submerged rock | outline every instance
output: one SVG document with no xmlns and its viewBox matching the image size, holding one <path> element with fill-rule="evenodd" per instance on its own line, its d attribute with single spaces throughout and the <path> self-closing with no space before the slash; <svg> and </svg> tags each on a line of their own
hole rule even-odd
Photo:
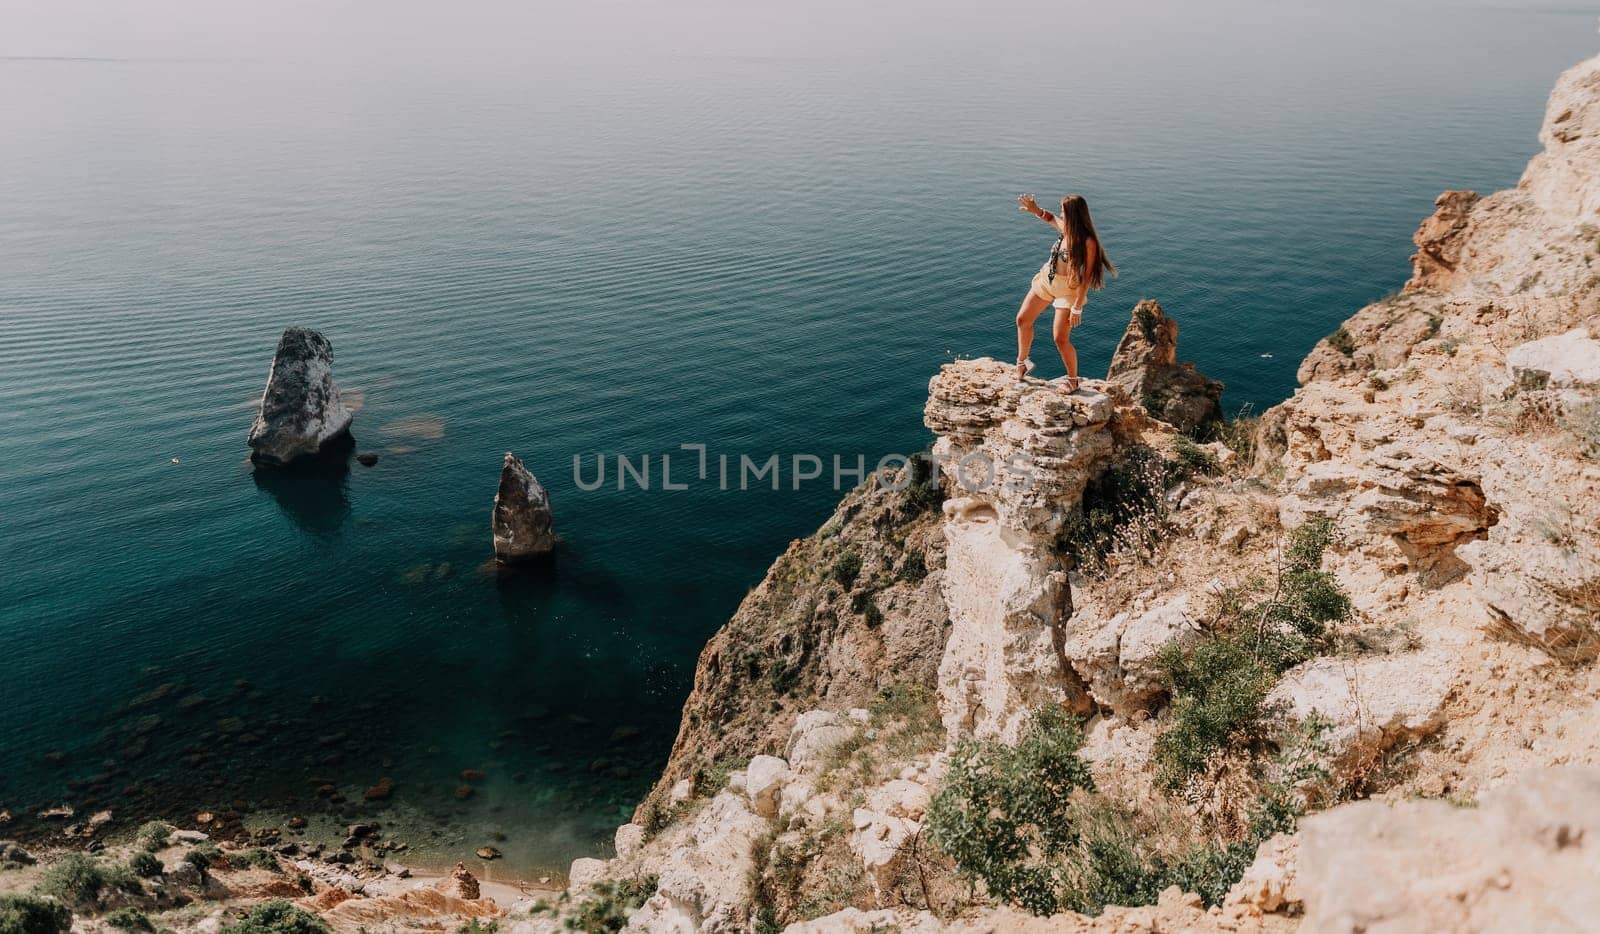
<svg viewBox="0 0 1600 934">
<path fill-rule="evenodd" d="M 549 555 L 554 549 L 556 540 L 548 493 L 514 453 L 506 452 L 493 512 L 492 531 L 496 559 L 504 563 L 515 563 Z"/>
<path fill-rule="evenodd" d="M 307 328 L 287 327 L 280 339 L 259 408 L 248 438 L 253 462 L 277 466 L 322 453 L 340 443 L 348 443 L 352 412 L 344 405 L 333 379 L 331 343 L 320 333 Z"/>
<path fill-rule="evenodd" d="M 1222 420 L 1220 401 L 1225 384 L 1199 373 L 1192 363 L 1178 363 L 1176 354 L 1178 325 L 1154 300 L 1143 300 L 1134 308 L 1130 322 L 1114 354 L 1107 377 L 1108 382 L 1125 390 L 1131 398 L 1142 403 L 1151 416 L 1166 422 L 1181 431 L 1191 432 L 1203 425 Z"/>
</svg>

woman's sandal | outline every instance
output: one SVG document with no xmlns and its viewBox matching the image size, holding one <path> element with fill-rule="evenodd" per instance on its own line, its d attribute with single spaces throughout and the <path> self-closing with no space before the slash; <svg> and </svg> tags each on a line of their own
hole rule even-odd
<svg viewBox="0 0 1600 934">
<path fill-rule="evenodd" d="M 1018 380 L 1024 380 L 1028 374 L 1032 372 L 1035 367 L 1035 363 L 1030 358 L 1020 361 L 1016 364 Z"/>
<path fill-rule="evenodd" d="M 1077 377 L 1067 376 L 1062 377 L 1064 387 L 1069 394 L 1075 393 L 1079 390 L 1081 383 L 1081 379 Z"/>
</svg>

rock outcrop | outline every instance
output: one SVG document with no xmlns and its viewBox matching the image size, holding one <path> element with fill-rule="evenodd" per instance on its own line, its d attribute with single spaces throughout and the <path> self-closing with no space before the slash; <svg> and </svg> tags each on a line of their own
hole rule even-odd
<svg viewBox="0 0 1600 934">
<path fill-rule="evenodd" d="M 1307 819 L 1301 832 L 1295 886 L 1304 902 L 1303 932 L 1396 931 L 1586 931 L 1600 918 L 1600 888 L 1593 883 L 1600 860 L 1600 769 L 1571 767 L 1530 772 L 1514 784 L 1486 793 L 1477 807 L 1462 807 L 1443 801 L 1411 801 L 1394 805 L 1376 801 L 1357 802 Z"/>
<path fill-rule="evenodd" d="M 348 445 L 353 412 L 344 404 L 332 375 L 332 347 L 323 334 L 307 328 L 291 327 L 282 332 L 258 411 L 248 437 L 252 460 L 259 464 L 282 466 Z"/>
<path fill-rule="evenodd" d="M 1545 768 L 1600 760 L 1600 451 L 1600 58 L 1563 75 L 1546 120 L 1545 148 L 1514 191 L 1445 194 L 1418 234 L 1415 273 L 1406 291 L 1360 310 L 1307 355 L 1294 396 L 1264 414 L 1251 438 L 1227 425 L 1227 446 L 1198 446 L 1181 435 L 1217 418 L 1220 385 L 1175 362 L 1176 327 L 1153 302 L 1137 308 L 1109 379 L 1070 394 L 988 358 L 948 363 L 931 382 L 923 420 L 935 435 L 932 472 L 880 473 L 849 495 L 819 534 L 793 545 L 704 652 L 672 760 L 656 790 L 617 836 L 617 857 L 589 869 L 614 880 L 660 874 L 662 885 L 628 929 L 847 931 L 878 925 L 910 931 L 1395 930 L 1585 929 L 1600 910 L 1588 897 L 1600 817 L 1600 771 Z M 1041 706 L 1066 707 L 1084 716 L 1081 749 L 1109 816 L 1126 807 L 1148 841 L 1107 837 L 1108 855 L 1187 859 L 1219 841 L 1259 840 L 1256 816 L 1281 793 L 1314 809 L 1342 796 L 1390 798 L 1339 805 L 1263 842 L 1231 892 L 1165 890 L 1155 904 L 1033 919 L 1012 907 L 976 903 L 924 831 L 954 744 L 970 738 L 1012 741 Z M 1131 497 L 1155 530 L 1148 540 L 1074 567 L 1089 520 L 1118 523 L 1116 495 Z M 1305 636 L 1280 670 L 1241 665 L 1222 639 L 1250 632 Z M 865 709 L 879 689 L 931 689 L 918 730 Z M 1174 741 L 1201 749 L 1174 779 Z M 1309 566 L 1295 529 L 1325 536 Z M 1182 678 L 1225 689 L 1206 698 Z M 1177 673 L 1173 652 L 1202 668 Z M 1447 803 L 1479 796 L 1477 809 Z"/>
<path fill-rule="evenodd" d="M 923 421 L 938 437 L 932 450 L 953 495 L 944 505 L 946 553 L 943 599 L 953 625 L 938 668 L 941 710 L 948 733 L 1013 738 L 1028 712 L 1041 704 L 1062 703 L 1086 713 L 1090 703 L 1080 679 L 1058 651 L 1072 607 L 1067 560 L 1057 546 L 1056 537 L 1087 484 L 1109 464 L 1116 444 L 1109 426 L 1114 402 L 1092 381 L 1073 394 L 1041 380 L 1017 380 L 1013 367 L 984 358 L 946 364 L 931 382 Z"/>
<path fill-rule="evenodd" d="M 1177 362 L 1178 323 L 1166 315 L 1158 302 L 1143 299 L 1135 308 L 1129 324 L 1113 355 L 1107 378 L 1108 382 L 1122 389 L 1129 398 L 1141 402 L 1152 417 L 1159 419 L 1186 433 L 1193 433 L 1204 426 L 1222 420 L 1221 401 L 1224 384 L 1203 375 L 1190 363 Z"/>
<path fill-rule="evenodd" d="M 517 456 L 508 451 L 505 456 L 492 516 L 492 533 L 496 560 L 508 564 L 524 562 L 549 556 L 554 549 L 557 541 L 553 528 L 553 517 L 548 494 L 545 489 Z"/>
</svg>

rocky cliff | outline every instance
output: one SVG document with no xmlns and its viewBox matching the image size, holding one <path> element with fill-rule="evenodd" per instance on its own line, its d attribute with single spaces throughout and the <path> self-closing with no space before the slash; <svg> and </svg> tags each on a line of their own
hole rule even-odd
<svg viewBox="0 0 1600 934">
<path fill-rule="evenodd" d="M 574 865 L 573 899 L 625 879 L 649 882 L 629 930 L 901 930 L 1478 929 L 1535 917 L 1557 930 L 1584 926 L 1556 888 L 1594 864 L 1600 751 L 1600 151 L 1600 58 L 1563 74 L 1552 96 L 1537 155 L 1517 188 L 1487 196 L 1449 191 L 1417 232 L 1413 277 L 1402 293 L 1358 311 L 1307 356 L 1293 397 L 1252 423 L 1218 422 L 1219 385 L 1176 360 L 1176 323 L 1152 302 L 1135 310 L 1109 380 L 1070 394 L 986 359 L 947 364 L 931 382 L 926 413 L 935 471 L 872 477 L 815 536 L 794 544 L 704 652 L 676 750 L 657 789 L 617 836 L 616 857 Z M 1061 866 L 1031 864 L 1028 847 L 1005 857 L 1050 891 L 1022 890 L 949 829 L 950 802 L 1005 770 L 1008 755 L 1038 755 L 1047 710 L 1069 711 L 1080 721 L 1071 838 L 1040 839 Z M 1021 784 L 990 800 L 989 829 L 1038 790 Z M 1374 864 L 1384 865 L 1384 886 L 1367 885 Z"/>
</svg>

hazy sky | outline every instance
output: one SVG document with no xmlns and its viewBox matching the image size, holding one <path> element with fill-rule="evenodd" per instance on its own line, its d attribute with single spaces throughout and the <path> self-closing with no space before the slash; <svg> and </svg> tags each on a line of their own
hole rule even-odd
<svg viewBox="0 0 1600 934">
<path fill-rule="evenodd" d="M 928 48 L 931 53 L 949 42 L 1003 42 L 1014 35 L 1025 48 L 1044 38 L 1063 47 L 1093 38 L 1105 0 L 706 0 L 234 0 L 5 0 L 0 56 L 223 58 L 346 55 L 420 56 L 444 60 L 621 53 L 647 48 L 726 54 L 803 56 L 823 49 L 832 54 Z M 1113 0 L 1118 20 L 1144 19 L 1155 32 L 1167 29 L 1204 34 L 1207 9 L 1256 3 L 1342 9 L 1358 19 L 1364 6 L 1395 7 L 1393 0 Z M 1406 5 L 1432 8 L 1447 16 L 1452 9 L 1496 7 L 1538 12 L 1600 11 L 1600 3 L 1586 0 L 1400 0 Z M 1149 8 L 1132 18 L 1128 7 Z"/>
</svg>

